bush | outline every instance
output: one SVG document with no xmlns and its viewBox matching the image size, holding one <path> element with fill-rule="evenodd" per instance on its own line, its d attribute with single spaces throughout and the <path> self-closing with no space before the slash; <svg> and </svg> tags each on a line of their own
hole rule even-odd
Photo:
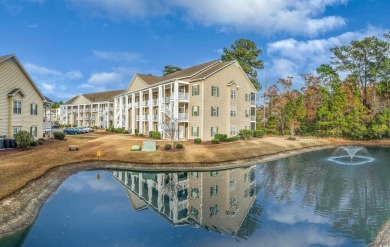
<svg viewBox="0 0 390 247">
<path fill-rule="evenodd" d="M 65 138 L 65 134 L 61 132 L 54 132 L 54 138 L 60 140 L 64 140 Z"/>
<path fill-rule="evenodd" d="M 32 141 L 30 144 L 30 146 L 37 146 L 38 145 L 37 141 Z"/>
<path fill-rule="evenodd" d="M 38 141 L 44 142 L 46 140 L 43 138 L 39 138 Z"/>
<path fill-rule="evenodd" d="M 255 131 L 251 130 L 244 129 L 239 131 L 241 138 L 245 140 L 248 139 L 253 136 L 254 132 Z"/>
<path fill-rule="evenodd" d="M 194 141 L 195 144 L 200 144 L 202 142 L 201 138 L 195 138 Z"/>
<path fill-rule="evenodd" d="M 176 144 L 176 149 L 184 149 L 184 145 L 180 143 Z"/>
<path fill-rule="evenodd" d="M 258 138 L 262 138 L 264 136 L 265 132 L 264 130 L 255 130 L 253 136 L 254 137 Z"/>
<path fill-rule="evenodd" d="M 145 136 L 141 133 L 139 133 L 138 136 L 142 137 Z"/>
<path fill-rule="evenodd" d="M 287 138 L 287 140 L 296 141 L 297 140 L 296 137 L 292 136 L 291 136 Z"/>
<path fill-rule="evenodd" d="M 149 137 L 156 139 L 161 139 L 161 133 L 157 131 L 150 131 L 149 133 Z"/>
<path fill-rule="evenodd" d="M 40 139 L 36 142 L 40 145 L 43 145 L 44 143 L 43 138 Z"/>
<path fill-rule="evenodd" d="M 135 129 L 135 134 L 139 134 L 139 130 L 137 129 Z"/>
<path fill-rule="evenodd" d="M 110 126 L 105 130 L 111 132 L 115 132 L 116 129 L 115 129 L 113 125 Z"/>
<path fill-rule="evenodd" d="M 122 128 L 118 128 L 114 130 L 114 132 L 119 133 L 123 133 L 124 129 Z"/>
<path fill-rule="evenodd" d="M 224 141 L 227 137 L 227 135 L 225 134 L 215 134 L 214 137 L 214 139 L 219 139 L 217 140 Z"/>
<path fill-rule="evenodd" d="M 211 142 L 213 144 L 219 144 L 220 142 L 220 140 L 218 139 L 212 139 Z"/>
<path fill-rule="evenodd" d="M 125 134 L 129 134 L 129 131 L 125 130 L 123 130 L 122 133 Z"/>
<path fill-rule="evenodd" d="M 17 146 L 17 147 L 21 148 L 25 148 L 29 146 L 34 140 L 33 136 L 28 132 L 26 131 L 21 131 L 16 134 L 15 139 Z"/>
<path fill-rule="evenodd" d="M 164 146 L 164 150 L 169 151 L 167 150 L 171 150 L 172 147 L 171 144 L 167 144 Z"/>
</svg>

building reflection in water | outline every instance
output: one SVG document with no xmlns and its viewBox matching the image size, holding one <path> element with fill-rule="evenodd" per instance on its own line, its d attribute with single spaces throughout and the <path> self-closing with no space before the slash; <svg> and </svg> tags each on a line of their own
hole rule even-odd
<svg viewBox="0 0 390 247">
<path fill-rule="evenodd" d="M 253 233 L 255 229 L 247 229 L 250 228 L 257 228 L 255 222 L 251 222 L 251 217 L 247 214 L 257 214 L 256 218 L 261 215 L 262 209 L 254 204 L 257 193 L 257 189 L 255 181 L 255 166 L 250 167 L 220 171 L 198 172 L 173 172 L 157 173 L 126 171 L 114 171 L 113 175 L 125 188 L 132 205 L 135 210 L 141 210 L 147 208 L 153 209 L 157 213 L 161 215 L 174 226 L 185 225 L 190 225 L 194 227 L 203 227 L 209 230 L 213 230 L 229 234 L 233 236 L 244 237 Z"/>
</svg>

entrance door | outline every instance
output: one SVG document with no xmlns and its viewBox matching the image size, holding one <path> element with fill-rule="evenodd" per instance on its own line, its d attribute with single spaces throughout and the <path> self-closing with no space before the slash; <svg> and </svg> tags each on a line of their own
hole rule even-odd
<svg viewBox="0 0 390 247">
<path fill-rule="evenodd" d="M 184 137 L 184 126 L 180 125 L 182 126 L 179 126 L 179 139 L 183 139 Z"/>
</svg>

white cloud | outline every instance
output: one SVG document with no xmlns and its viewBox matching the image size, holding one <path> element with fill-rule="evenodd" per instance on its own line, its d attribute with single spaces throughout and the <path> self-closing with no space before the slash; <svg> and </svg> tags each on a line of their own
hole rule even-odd
<svg viewBox="0 0 390 247">
<path fill-rule="evenodd" d="M 92 84 L 96 84 L 98 85 L 117 82 L 121 79 L 121 75 L 119 73 L 115 72 L 99 72 L 97 73 L 93 73 L 90 78 L 89 77 L 88 83 Z"/>
<path fill-rule="evenodd" d="M 82 73 L 78 70 L 73 70 L 67 71 L 65 72 L 54 69 L 47 68 L 47 67 L 34 64 L 30 63 L 25 63 L 25 67 L 28 72 L 29 73 L 33 75 L 44 76 L 53 76 L 58 78 L 52 78 L 55 80 L 65 80 L 70 79 L 70 80 L 83 78 L 83 77 Z"/>
<path fill-rule="evenodd" d="M 115 61 L 131 61 L 140 60 L 140 56 L 138 53 L 122 52 L 117 52 L 99 51 L 93 50 L 93 53 L 96 57 L 108 60 Z"/>
<path fill-rule="evenodd" d="M 339 16 L 323 16 L 327 7 L 332 6 L 347 4 L 348 0 L 279 0 L 275 1 L 263 0 L 216 0 L 212 1 L 206 0 L 189 1 L 185 0 L 89 0 L 83 1 L 69 0 L 73 5 L 86 9 L 89 13 L 93 12 L 96 15 L 101 15 L 111 18 L 119 18 L 132 20 L 134 18 L 148 18 L 152 17 L 173 15 L 179 13 L 183 13 L 183 18 L 192 21 L 199 22 L 207 26 L 217 26 L 218 32 L 225 32 L 229 30 L 250 31 L 254 31 L 268 34 L 278 32 L 283 32 L 293 34 L 301 34 L 313 36 L 342 27 L 346 24 L 346 20 Z"/>
<path fill-rule="evenodd" d="M 300 81 L 300 74 L 305 73 L 314 73 L 316 68 L 325 63 L 330 63 L 331 55 L 330 49 L 338 46 L 347 44 L 354 40 L 359 40 L 365 37 L 374 35 L 380 37 L 385 33 L 385 30 L 372 27 L 368 27 L 367 29 L 355 32 L 347 32 L 340 35 L 323 39 L 314 39 L 301 41 L 293 38 L 278 41 L 267 44 L 266 52 L 271 61 L 264 71 L 262 71 L 262 76 L 271 77 L 285 77 L 288 75 L 294 76 L 294 81 L 300 86 L 302 86 L 303 81 Z"/>
</svg>

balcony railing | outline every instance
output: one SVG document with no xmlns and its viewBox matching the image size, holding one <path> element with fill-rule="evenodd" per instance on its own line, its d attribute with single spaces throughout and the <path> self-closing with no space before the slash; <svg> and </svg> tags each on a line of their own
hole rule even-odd
<svg viewBox="0 0 390 247">
<path fill-rule="evenodd" d="M 154 106 L 158 105 L 158 99 L 153 99 L 152 102 L 153 107 Z"/>
<path fill-rule="evenodd" d="M 171 98 L 169 97 L 165 97 L 165 103 L 169 103 Z"/>
<path fill-rule="evenodd" d="M 251 100 L 251 105 L 256 105 L 256 104 L 255 100 Z"/>
<path fill-rule="evenodd" d="M 178 99 L 181 100 L 188 100 L 189 98 L 189 94 L 187 93 L 179 93 L 178 95 Z"/>
<path fill-rule="evenodd" d="M 188 117 L 188 113 L 179 113 L 178 116 L 178 120 L 181 121 L 187 121 L 189 116 Z"/>
<path fill-rule="evenodd" d="M 143 101 L 142 103 L 141 101 L 141 106 L 148 106 L 148 101 Z"/>
<path fill-rule="evenodd" d="M 251 116 L 251 121 L 256 121 L 256 116 Z"/>
<path fill-rule="evenodd" d="M 158 120 L 158 116 L 156 115 L 152 115 L 150 116 L 149 117 L 149 121 L 157 121 Z"/>
</svg>

